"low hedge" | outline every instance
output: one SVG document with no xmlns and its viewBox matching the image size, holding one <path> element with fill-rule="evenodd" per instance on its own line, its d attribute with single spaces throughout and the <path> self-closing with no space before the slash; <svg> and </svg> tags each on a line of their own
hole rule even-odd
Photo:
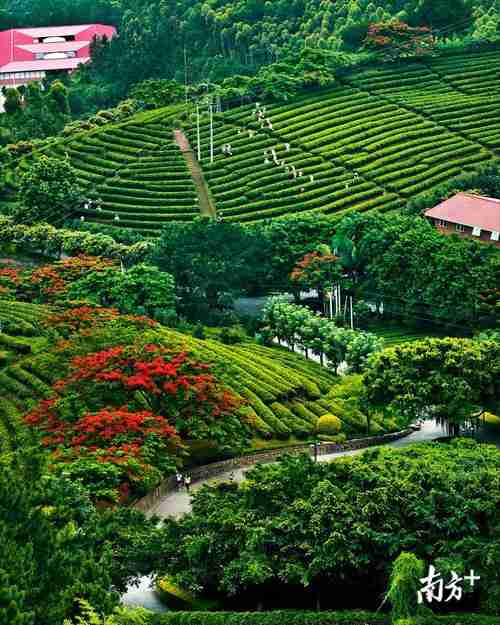
<svg viewBox="0 0 500 625">
<path fill-rule="evenodd" d="M 221 612 L 204 613 L 200 612 L 178 612 L 154 615 L 151 620 L 150 625 L 390 625 L 390 619 L 388 615 L 358 611 L 336 612 L 317 612 L 275 611 L 271 612 L 239 613 Z M 498 625 L 498 617 L 478 614 L 465 613 L 440 616 L 432 614 L 417 621 L 417 625 Z"/>
<path fill-rule="evenodd" d="M 462 614 L 454 614 L 443 616 L 438 616 L 431 614 L 426 617 L 420 619 L 417 623 L 419 625 L 498 625 L 499 617 L 495 616 L 467 613 Z"/>
<path fill-rule="evenodd" d="M 387 615 L 377 614 L 366 612 L 327 612 L 321 613 L 315 612 L 275 611 L 271 612 L 239 613 L 221 612 L 204 613 L 200 612 L 181 612 L 156 615 L 152 618 L 151 625 L 389 625 L 390 621 Z"/>
<path fill-rule="evenodd" d="M 72 256 L 83 254 L 102 256 L 108 258 L 122 258 L 124 262 L 132 264 L 143 260 L 151 251 L 155 244 L 150 241 L 144 241 L 129 245 L 125 245 L 115 242 L 111 236 L 56 228 L 48 224 L 40 223 L 33 225 L 15 224 L 11 218 L 0 215 L 0 245 L 8 245 L 12 244 L 19 245 L 25 253 L 41 253 L 47 256 L 57 258 L 63 253 Z"/>
</svg>

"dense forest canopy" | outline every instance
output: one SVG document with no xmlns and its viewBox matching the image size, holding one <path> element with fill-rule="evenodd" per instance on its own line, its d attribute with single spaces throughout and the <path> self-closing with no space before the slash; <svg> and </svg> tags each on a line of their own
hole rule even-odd
<svg viewBox="0 0 500 625">
<path fill-rule="evenodd" d="M 113 84 L 121 98 L 132 83 L 149 78 L 172 78 L 193 83 L 203 80 L 219 81 L 230 75 L 256 72 L 260 67 L 276 62 L 305 47 L 356 53 L 361 50 L 370 24 L 397 20 L 413 26 L 429 26 L 437 38 L 468 36 L 481 40 L 498 38 L 499 28 L 499 0 L 342 0 L 335 2 L 324 0 L 237 0 L 162 0 L 156 3 L 149 0 L 78 0 L 72 3 L 65 0 L 0 0 L 0 28 L 99 22 L 114 24 L 121 34 L 108 47 L 96 49 L 92 78 Z"/>
</svg>

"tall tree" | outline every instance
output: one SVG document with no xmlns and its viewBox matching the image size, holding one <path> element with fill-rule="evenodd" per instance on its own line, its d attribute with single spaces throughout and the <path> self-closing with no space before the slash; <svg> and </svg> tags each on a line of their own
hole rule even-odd
<svg viewBox="0 0 500 625">
<path fill-rule="evenodd" d="M 20 204 L 13 214 L 17 222 L 32 224 L 39 221 L 55 224 L 61 224 L 79 205 L 82 198 L 75 171 L 67 161 L 42 155 L 21 178 L 20 187 Z"/>
<path fill-rule="evenodd" d="M 461 424 L 471 418 L 473 414 L 490 407 L 497 410 L 500 393 L 500 345 L 497 340 L 448 339 L 428 339 L 387 349 L 377 354 L 365 375 L 365 384 L 368 402 L 376 406 L 388 406 L 405 414 L 438 417 L 449 423 L 452 431 L 457 432 Z"/>
<path fill-rule="evenodd" d="M 22 625 L 55 625 L 74 613 L 76 597 L 88 598 L 99 609 L 107 612 L 117 603 L 117 595 L 109 590 L 111 586 L 112 548 L 98 539 L 102 534 L 98 515 L 80 486 L 67 479 L 50 478 L 44 475 L 43 465 L 38 458 L 26 453 L 27 459 L 16 458 L 12 464 L 2 466 L 0 476 L 0 577 L 2 581 L 0 593 L 0 617 L 3 623 Z"/>
<path fill-rule="evenodd" d="M 253 232 L 240 225 L 200 218 L 191 223 L 174 222 L 165 226 L 156 250 L 153 255 L 154 262 L 163 270 L 171 274 L 175 279 L 182 311 L 189 316 L 206 316 L 231 307 L 234 298 L 252 285 L 258 284 L 262 269 L 265 251 L 261 242 Z"/>
</svg>

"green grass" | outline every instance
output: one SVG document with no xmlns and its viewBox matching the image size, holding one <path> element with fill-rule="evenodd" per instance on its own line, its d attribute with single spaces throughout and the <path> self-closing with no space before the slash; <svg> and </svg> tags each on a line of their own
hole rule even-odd
<svg viewBox="0 0 500 625">
<path fill-rule="evenodd" d="M 385 345 L 387 347 L 410 342 L 427 338 L 442 338 L 450 335 L 443 329 L 437 328 L 413 328 L 394 322 L 381 322 L 377 323 L 371 322 L 362 328 L 384 339 Z"/>
</svg>

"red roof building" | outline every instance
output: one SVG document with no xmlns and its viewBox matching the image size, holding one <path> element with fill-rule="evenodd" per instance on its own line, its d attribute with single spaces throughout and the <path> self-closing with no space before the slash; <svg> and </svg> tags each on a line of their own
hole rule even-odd
<svg viewBox="0 0 500 625">
<path fill-rule="evenodd" d="M 0 32 L 0 86 L 16 86 L 44 78 L 49 71 L 66 71 L 71 72 L 83 63 L 87 63 L 90 59 L 90 44 L 95 37 L 103 37 L 112 38 L 116 33 L 115 27 L 98 24 L 87 25 L 15 29 Z"/>
<path fill-rule="evenodd" d="M 456 234 L 462 237 L 475 238 L 500 246 L 500 199 L 491 198 L 467 193 L 460 193 L 442 202 L 435 207 L 425 211 L 425 215 L 429 221 L 435 225 L 438 230 L 444 234 Z"/>
</svg>

